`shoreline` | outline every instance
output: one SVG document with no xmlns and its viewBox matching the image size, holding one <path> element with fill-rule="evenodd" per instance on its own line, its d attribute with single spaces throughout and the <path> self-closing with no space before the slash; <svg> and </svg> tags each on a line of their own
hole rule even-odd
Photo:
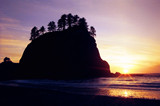
<svg viewBox="0 0 160 106">
<path fill-rule="evenodd" d="M 157 106 L 160 104 L 160 100 L 148 99 L 140 99 L 132 98 L 114 97 L 107 96 L 91 95 L 85 95 L 77 94 L 65 93 L 58 91 L 49 90 L 33 88 L 16 87 L 4 86 L 0 86 L 0 105 L 4 105 L 7 106 L 11 105 L 20 106 L 51 106 L 55 105 L 62 106 L 66 105 L 73 106 L 82 106 L 95 105 L 93 106 L 102 105 L 100 106 L 113 105 L 111 106 L 121 105 L 125 106 L 130 105 L 135 106 L 140 105 L 144 105 L 146 106 L 151 105 Z"/>
</svg>

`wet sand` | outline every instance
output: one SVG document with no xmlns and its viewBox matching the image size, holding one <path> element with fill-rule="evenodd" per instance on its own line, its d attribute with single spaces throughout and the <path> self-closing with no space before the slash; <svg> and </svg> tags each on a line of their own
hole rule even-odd
<svg viewBox="0 0 160 106">
<path fill-rule="evenodd" d="M 31 88 L 15 87 L 4 86 L 0 86 L 0 106 L 118 106 L 139 106 L 137 105 L 144 106 L 156 106 L 160 105 L 160 100 L 139 99 L 128 98 L 114 97 L 103 96 L 87 95 L 74 94 L 66 93 L 59 92 L 46 90 L 42 89 Z"/>
</svg>

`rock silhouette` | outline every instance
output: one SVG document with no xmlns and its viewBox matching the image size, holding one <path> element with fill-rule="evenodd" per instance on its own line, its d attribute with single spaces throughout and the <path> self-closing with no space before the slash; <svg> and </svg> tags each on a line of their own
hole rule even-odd
<svg viewBox="0 0 160 106">
<path fill-rule="evenodd" d="M 36 39 L 31 42 L 26 48 L 20 60 L 20 63 L 22 74 L 35 78 L 36 77 L 41 77 L 57 79 L 63 79 L 84 78 L 89 78 L 106 76 L 110 76 L 110 71 L 109 64 L 105 61 L 101 59 L 94 37 L 90 36 L 90 34 L 87 29 L 85 29 L 79 26 L 76 27 L 70 28 L 69 28 L 63 31 L 61 31 L 49 32 L 42 35 Z"/>
<path fill-rule="evenodd" d="M 3 62 L 1 63 L 0 64 L 0 80 L 5 80 L 14 79 L 18 77 L 19 73 L 18 72 L 19 64 L 17 63 L 13 63 L 10 58 L 6 57 L 5 57 Z"/>
</svg>

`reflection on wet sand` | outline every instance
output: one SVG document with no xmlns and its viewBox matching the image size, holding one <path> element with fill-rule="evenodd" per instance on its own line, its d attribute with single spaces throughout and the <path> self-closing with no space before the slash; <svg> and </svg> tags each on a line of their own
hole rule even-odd
<svg viewBox="0 0 160 106">
<path fill-rule="evenodd" d="M 107 89 L 103 88 L 100 88 L 100 91 L 96 94 L 100 95 L 111 96 L 118 97 L 133 98 L 139 98 L 154 99 L 160 99 L 159 94 L 160 96 L 160 92 L 159 91 L 155 91 L 143 90 L 137 90 L 123 89 L 111 89 L 105 88 Z"/>
<path fill-rule="evenodd" d="M 128 97 L 128 92 L 126 91 L 124 91 L 124 97 Z"/>
</svg>

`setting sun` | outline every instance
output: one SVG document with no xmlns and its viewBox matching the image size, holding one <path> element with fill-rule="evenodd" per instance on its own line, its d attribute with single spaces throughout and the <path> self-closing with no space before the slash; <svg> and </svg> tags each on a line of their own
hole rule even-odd
<svg viewBox="0 0 160 106">
<path fill-rule="evenodd" d="M 127 68 L 126 70 L 125 68 L 123 71 L 124 74 L 127 74 L 128 72 Z"/>
</svg>

